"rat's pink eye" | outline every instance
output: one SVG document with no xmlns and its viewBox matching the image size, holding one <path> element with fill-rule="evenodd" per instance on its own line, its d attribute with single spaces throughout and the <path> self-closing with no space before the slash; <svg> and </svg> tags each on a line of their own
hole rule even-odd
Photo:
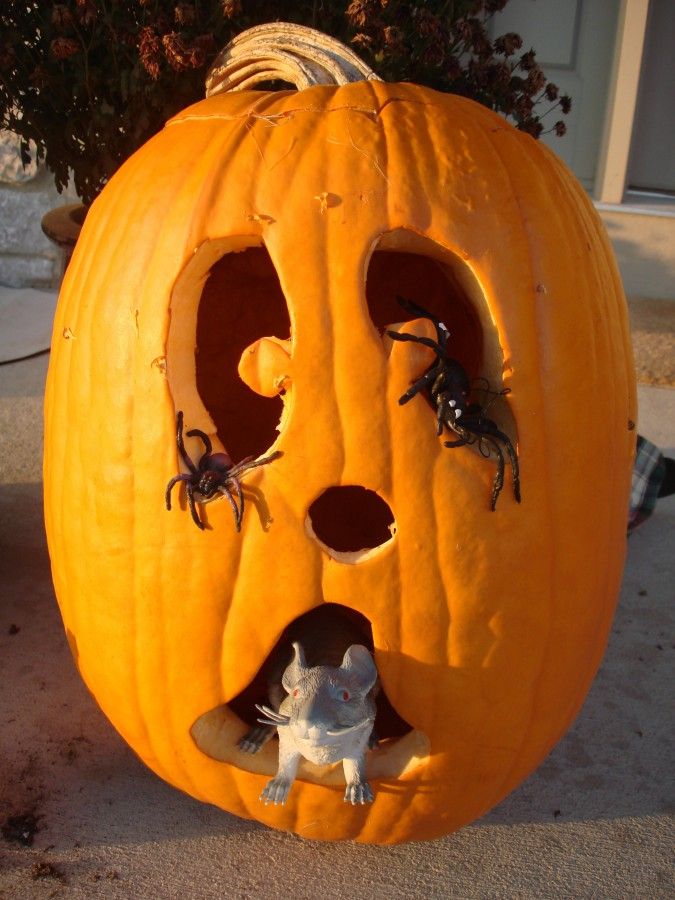
<svg viewBox="0 0 675 900">
<path fill-rule="evenodd" d="M 343 700 L 347 702 L 350 698 L 350 696 L 349 692 L 345 690 L 346 691 L 343 691 L 341 695 Z"/>
<path fill-rule="evenodd" d="M 299 696 L 300 692 L 298 688 L 297 688 L 293 690 L 292 695 L 295 699 L 296 698 Z"/>
</svg>

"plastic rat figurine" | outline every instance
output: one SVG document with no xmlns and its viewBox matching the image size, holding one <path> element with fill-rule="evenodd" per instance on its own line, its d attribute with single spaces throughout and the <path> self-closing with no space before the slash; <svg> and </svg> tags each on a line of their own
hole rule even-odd
<svg viewBox="0 0 675 900">
<path fill-rule="evenodd" d="M 308 657 L 299 641 L 292 641 L 293 658 L 285 669 L 279 669 L 278 658 L 269 679 L 269 698 L 273 707 L 255 706 L 264 716 L 258 719 L 262 726 L 251 730 L 240 742 L 240 749 L 255 753 L 277 730 L 279 737 L 279 764 L 276 776 L 268 782 L 260 797 L 264 803 L 284 804 L 294 781 L 301 756 L 320 766 L 342 761 L 346 782 L 344 800 L 353 804 L 371 803 L 375 797 L 365 775 L 365 757 L 368 747 L 373 745 L 373 728 L 376 712 L 375 697 L 379 686 L 377 671 L 371 654 L 365 646 L 355 643 L 347 644 L 349 638 L 354 639 L 355 630 L 346 623 L 337 623 L 331 619 L 330 628 L 322 629 L 314 621 L 311 635 L 302 635 Z M 282 671 L 281 677 L 273 671 Z"/>
<path fill-rule="evenodd" d="M 266 803 L 284 804 L 293 782 L 301 756 L 316 764 L 325 765 L 342 760 L 346 782 L 344 801 L 362 805 L 375 799 L 365 775 L 365 756 L 375 719 L 376 707 L 371 692 L 377 682 L 377 671 L 370 653 L 365 646 L 354 644 L 348 648 L 339 668 L 328 666 L 308 667 L 300 643 L 294 642 L 294 660 L 283 673 L 282 684 L 288 695 L 281 703 L 278 713 L 266 706 L 257 707 L 266 718 L 258 721 L 277 727 L 279 735 L 279 766 L 276 776 L 265 786 L 260 799 Z"/>
</svg>

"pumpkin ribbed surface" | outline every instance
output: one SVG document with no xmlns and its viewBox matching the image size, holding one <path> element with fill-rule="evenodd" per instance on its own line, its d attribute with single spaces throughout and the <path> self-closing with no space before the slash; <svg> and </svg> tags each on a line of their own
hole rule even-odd
<svg viewBox="0 0 675 900">
<path fill-rule="evenodd" d="M 607 238 L 584 191 L 550 151 L 470 101 L 409 85 L 367 82 L 295 92 L 216 95 L 177 116 L 121 168 L 91 209 L 64 281 L 56 318 L 46 397 L 45 507 L 56 593 L 80 672 L 109 719 L 146 763 L 174 786 L 235 813 L 310 837 L 387 843 L 445 834 L 486 811 L 519 783 L 545 756 L 578 711 L 603 653 L 621 577 L 636 413 L 625 301 Z M 257 799 L 267 777 L 212 758 L 197 747 L 190 730 L 202 714 L 229 701 L 247 685 L 289 621 L 324 601 L 349 606 L 370 620 L 382 685 L 398 713 L 428 740 L 429 753 L 398 778 L 376 780 L 373 806 L 347 807 L 338 788 L 297 780 L 285 807 L 264 807 Z M 291 339 L 278 460 L 249 473 L 243 485 L 264 499 L 268 519 L 250 502 L 239 535 L 226 502 L 205 506 L 210 528 L 201 533 L 176 498 L 171 513 L 164 509 L 164 488 L 179 466 L 175 440 L 176 411 L 183 408 L 188 427 L 216 433 L 195 385 L 195 333 L 201 283 L 222 250 L 265 245 L 290 311 Z M 412 350 L 382 337 L 369 317 L 365 286 L 370 256 L 386 234 L 406 252 L 424 239 L 462 266 L 480 290 L 484 321 L 498 340 L 498 369 L 517 434 L 523 501 L 515 504 L 508 477 L 495 513 L 488 506 L 495 464 L 464 448 L 446 450 L 435 432 L 434 412 L 421 396 L 402 408 L 397 401 L 414 376 Z M 396 520 L 396 537 L 359 564 L 340 562 L 307 535 L 307 509 L 322 492 L 333 485 L 362 485 L 386 500 Z M 227 447 L 229 429 L 245 428 L 245 409 L 216 436 Z"/>
</svg>

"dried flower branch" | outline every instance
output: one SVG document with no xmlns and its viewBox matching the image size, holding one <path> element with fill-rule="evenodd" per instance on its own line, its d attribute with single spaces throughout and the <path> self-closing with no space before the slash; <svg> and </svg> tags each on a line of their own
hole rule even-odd
<svg viewBox="0 0 675 900">
<path fill-rule="evenodd" d="M 518 127 L 537 137 L 544 131 L 537 105 L 550 102 L 566 116 L 572 102 L 545 78 L 532 50 L 522 51 L 522 39 L 512 32 L 490 39 L 489 19 L 507 4 L 505 0 L 327 0 L 46 0 L 0 3 L 0 124 L 20 135 L 25 159 L 32 140 L 62 189 L 73 176 L 76 188 L 85 203 L 90 203 L 117 167 L 179 110 L 203 97 L 205 73 L 217 51 L 245 27 L 280 19 L 316 27 L 353 46 L 382 77 L 391 81 L 409 80 L 467 96 L 510 117 Z M 566 126 L 559 120 L 550 131 L 563 135 Z"/>
</svg>

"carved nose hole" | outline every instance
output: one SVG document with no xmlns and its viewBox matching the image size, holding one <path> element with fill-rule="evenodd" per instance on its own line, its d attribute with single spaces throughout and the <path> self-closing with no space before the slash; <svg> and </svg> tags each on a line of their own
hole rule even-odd
<svg viewBox="0 0 675 900">
<path fill-rule="evenodd" d="M 328 488 L 313 502 L 308 511 L 307 528 L 310 535 L 317 540 L 330 555 L 342 562 L 355 563 L 365 560 L 376 550 L 391 541 L 396 531 L 394 516 L 390 507 L 377 493 L 362 486 L 347 485 Z"/>
</svg>

